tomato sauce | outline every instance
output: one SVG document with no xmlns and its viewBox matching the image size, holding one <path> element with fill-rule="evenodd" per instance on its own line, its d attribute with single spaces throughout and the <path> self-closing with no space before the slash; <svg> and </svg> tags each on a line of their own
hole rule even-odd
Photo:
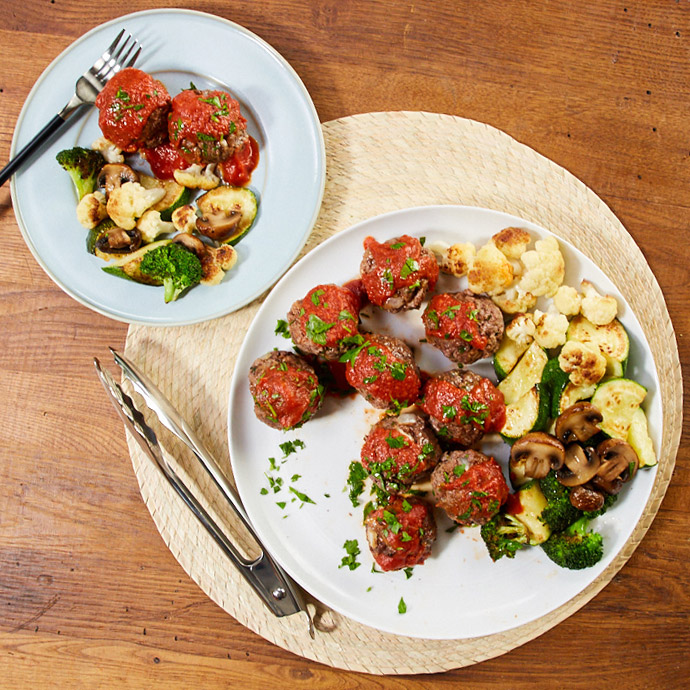
<svg viewBox="0 0 690 690">
<path fill-rule="evenodd" d="M 246 121 L 240 112 L 239 103 L 228 94 L 218 90 L 203 90 L 187 89 L 176 95 L 172 102 L 171 111 L 168 117 L 168 133 L 170 141 L 178 148 L 185 159 L 192 163 L 217 162 L 225 157 L 221 144 L 222 140 L 246 128 Z M 231 154 L 233 150 L 228 150 L 227 155 Z"/>
<path fill-rule="evenodd" d="M 144 143 L 141 138 L 150 116 L 157 108 L 166 107 L 172 102 L 170 96 L 164 85 L 144 72 L 134 68 L 125 68 L 112 77 L 104 87 L 96 99 L 96 105 L 99 110 L 99 125 L 105 137 L 125 152 L 134 152 Z"/>
<path fill-rule="evenodd" d="M 234 186 L 243 186 L 249 183 L 252 173 L 257 166 L 259 161 L 259 147 L 257 142 L 253 137 L 249 136 L 243 147 L 232 154 L 229 159 L 218 164 L 218 169 L 223 180 L 226 184 Z"/>
<path fill-rule="evenodd" d="M 397 402 L 404 406 L 411 404 L 417 400 L 421 386 L 421 381 L 416 367 L 410 362 L 401 360 L 385 345 L 373 335 L 367 335 L 367 341 L 354 358 L 347 363 L 346 376 L 349 383 L 359 391 L 364 391 L 373 397 Z"/>
<path fill-rule="evenodd" d="M 433 296 L 424 312 L 422 317 L 427 337 L 433 337 L 444 339 L 462 340 L 478 350 L 482 350 L 487 347 L 488 339 L 479 332 L 479 325 L 476 317 L 477 311 L 476 303 L 471 300 L 462 300 L 450 294 L 442 293 Z"/>
<path fill-rule="evenodd" d="M 447 480 L 436 489 L 436 493 L 443 497 L 441 503 L 445 502 L 448 506 L 441 506 L 448 510 L 452 505 L 452 511 L 456 514 L 450 516 L 459 523 L 468 525 L 475 524 L 483 524 L 492 518 L 509 496 L 509 490 L 500 466 L 493 457 L 489 457 L 486 461 L 473 464 L 465 469 L 462 473 L 453 473 L 449 475 Z"/>
<path fill-rule="evenodd" d="M 372 550 L 373 557 L 383 571 L 391 571 L 422 564 L 429 555 L 432 541 L 435 537 L 435 524 L 430 514 L 430 508 L 421 501 L 411 498 L 394 497 L 388 504 L 373 511 L 367 518 L 367 524 L 375 523 L 379 542 L 383 541 L 384 547 Z"/>
<path fill-rule="evenodd" d="M 372 304 L 381 306 L 401 289 L 417 287 L 422 277 L 428 280 L 429 289 L 433 289 L 437 281 L 439 273 L 438 265 L 434 257 L 423 251 L 419 239 L 404 235 L 381 244 L 372 237 L 366 237 L 363 244 L 366 252 L 370 252 L 373 262 L 373 268 L 362 273 L 362 281 Z"/>
<path fill-rule="evenodd" d="M 462 389 L 443 379 L 433 377 L 426 385 L 424 391 L 424 398 L 421 404 L 422 409 L 430 415 L 440 420 L 446 418 L 462 424 L 472 424 L 483 429 L 485 433 L 501 430 L 505 422 L 505 406 L 503 394 L 487 379 L 483 378 L 469 390 Z"/>
<path fill-rule="evenodd" d="M 283 362 L 283 366 L 276 364 L 267 369 L 256 385 L 255 402 L 275 421 L 284 429 L 290 429 L 306 421 L 318 408 L 321 401 L 322 391 L 315 376 L 309 371 L 295 367 Z"/>
<path fill-rule="evenodd" d="M 174 179 L 174 170 L 182 170 L 188 167 L 188 164 L 175 147 L 171 143 L 167 142 L 164 144 L 152 149 L 141 149 L 140 154 L 148 163 L 154 176 L 160 179 Z"/>
</svg>

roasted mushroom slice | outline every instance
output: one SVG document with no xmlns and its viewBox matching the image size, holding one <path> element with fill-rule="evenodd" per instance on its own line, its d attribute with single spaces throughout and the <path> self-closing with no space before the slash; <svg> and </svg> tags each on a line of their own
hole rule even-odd
<svg viewBox="0 0 690 690">
<path fill-rule="evenodd" d="M 242 214 L 239 208 L 229 210 L 217 209 L 212 212 L 208 212 L 203 216 L 197 219 L 196 224 L 197 230 L 202 234 L 218 242 L 222 242 L 234 233 L 242 217 Z"/>
<path fill-rule="evenodd" d="M 555 434 L 557 438 L 565 444 L 572 443 L 576 441 L 581 442 L 587 441 L 600 431 L 599 425 L 603 419 L 601 412 L 594 406 L 588 402 L 581 401 L 576 403 L 568 408 L 557 417 L 555 428 Z"/>
<path fill-rule="evenodd" d="M 97 252 L 105 255 L 120 254 L 124 254 L 132 252 L 139 248 L 141 244 L 141 232 L 136 227 L 132 230 L 125 230 L 119 227 L 115 226 L 104 232 L 98 239 L 95 246 Z"/>
<path fill-rule="evenodd" d="M 570 503 L 576 508 L 583 511 L 596 511 L 603 507 L 604 503 L 604 496 L 602 492 L 586 485 L 582 485 L 573 488 L 569 495 Z"/>
<path fill-rule="evenodd" d="M 564 466 L 559 469 L 556 474 L 557 479 L 562 485 L 570 487 L 580 486 L 592 480 L 600 466 L 600 459 L 595 449 L 591 447 L 584 447 L 577 443 L 572 443 L 565 448 L 565 455 Z"/>
<path fill-rule="evenodd" d="M 196 254 L 198 258 L 202 258 L 207 253 L 207 246 L 197 237 L 187 233 L 180 233 L 174 237 L 172 241 L 180 244 L 191 251 Z"/>
<path fill-rule="evenodd" d="M 613 495 L 618 494 L 621 490 L 623 486 L 623 483 L 620 478 L 616 477 L 611 480 L 607 480 L 597 475 L 592 478 L 591 483 L 596 489 L 608 494 Z"/>
<path fill-rule="evenodd" d="M 97 187 L 105 189 L 106 198 L 108 198 L 113 190 L 120 187 L 126 182 L 139 182 L 138 174 L 129 166 L 125 164 L 115 163 L 104 165 L 99 174 L 97 180 Z"/>
<path fill-rule="evenodd" d="M 605 481 L 612 481 L 617 478 L 624 482 L 631 480 L 634 476 L 638 468 L 639 463 L 639 459 L 635 451 L 629 443 L 619 439 L 611 438 L 604 441 L 597 446 L 597 451 L 601 460 L 601 466 L 596 474 Z"/>
<path fill-rule="evenodd" d="M 518 476 L 523 475 L 527 477 L 538 479 L 545 477 L 551 469 L 559 470 L 562 466 L 565 456 L 565 449 L 562 443 L 552 435 L 542 432 L 531 432 L 516 441 L 512 446 L 510 460 L 510 470 Z"/>
</svg>

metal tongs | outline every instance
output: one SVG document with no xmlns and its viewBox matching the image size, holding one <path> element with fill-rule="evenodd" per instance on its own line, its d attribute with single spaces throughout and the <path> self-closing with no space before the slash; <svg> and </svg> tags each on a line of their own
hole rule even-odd
<svg viewBox="0 0 690 690">
<path fill-rule="evenodd" d="M 296 585 L 271 557 L 262 545 L 250 523 L 239 497 L 208 450 L 202 444 L 194 432 L 153 383 L 131 362 L 110 347 L 115 362 L 122 370 L 124 377 L 129 380 L 161 423 L 190 449 L 211 477 L 231 508 L 261 549 L 260 555 L 252 560 L 245 558 L 190 491 L 164 457 L 155 434 L 131 399 L 114 380 L 109 372 L 101 368 L 99 360 L 94 358 L 95 368 L 102 383 L 127 428 L 144 451 L 254 590 L 275 616 L 282 617 L 301 612 L 307 615 L 310 636 L 314 639 L 314 627 L 312 618 Z"/>
</svg>

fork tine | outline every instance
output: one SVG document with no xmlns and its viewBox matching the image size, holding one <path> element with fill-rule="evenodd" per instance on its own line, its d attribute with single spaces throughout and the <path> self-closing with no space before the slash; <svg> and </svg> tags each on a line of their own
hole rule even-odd
<svg viewBox="0 0 690 690">
<path fill-rule="evenodd" d="M 127 47 L 131 40 L 133 40 L 132 35 L 128 34 L 126 39 L 122 45 L 118 47 L 117 52 L 113 53 L 111 59 L 119 62 L 120 57 Z"/>
<path fill-rule="evenodd" d="M 126 67 L 133 67 L 137 60 L 142 50 L 142 46 L 139 46 L 137 50 L 131 59 L 125 66 Z"/>
<path fill-rule="evenodd" d="M 132 53 L 132 51 L 136 49 L 136 40 L 129 48 L 124 55 L 118 55 L 116 59 L 118 64 L 120 65 L 124 64 Z"/>
<path fill-rule="evenodd" d="M 103 54 L 102 58 L 105 62 L 109 60 L 113 51 L 114 51 L 118 44 L 125 31 L 124 27 Z"/>
</svg>

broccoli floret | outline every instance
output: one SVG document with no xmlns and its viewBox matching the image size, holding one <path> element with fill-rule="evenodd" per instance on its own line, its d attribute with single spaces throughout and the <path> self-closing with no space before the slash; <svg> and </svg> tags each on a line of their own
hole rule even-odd
<svg viewBox="0 0 690 690">
<path fill-rule="evenodd" d="M 80 147 L 59 151 L 56 157 L 57 162 L 70 174 L 80 200 L 86 195 L 93 192 L 96 188 L 98 174 L 105 162 L 101 154 L 93 150 Z"/>
<path fill-rule="evenodd" d="M 202 277 L 202 266 L 200 260 L 195 254 L 176 243 L 169 243 L 155 248 L 145 253 L 141 261 L 139 269 L 142 273 L 162 282 L 165 290 L 164 297 L 166 303 L 176 300 L 183 291 L 199 283 Z"/>
<path fill-rule="evenodd" d="M 499 513 L 481 527 L 480 533 L 490 556 L 494 562 L 505 556 L 509 558 L 514 558 L 517 551 L 525 547 L 529 542 L 529 536 L 525 525 L 509 514 Z"/>
<path fill-rule="evenodd" d="M 591 567 L 601 560 L 603 553 L 603 537 L 598 533 L 585 531 L 589 521 L 586 517 L 582 517 L 562 532 L 553 534 L 541 547 L 549 558 L 560 567 L 577 570 Z"/>
<path fill-rule="evenodd" d="M 560 532 L 564 530 L 582 516 L 582 512 L 573 506 L 570 502 L 570 490 L 559 482 L 553 469 L 546 477 L 538 480 L 541 489 L 548 504 L 540 514 L 540 520 L 551 528 L 552 532 Z"/>
</svg>

